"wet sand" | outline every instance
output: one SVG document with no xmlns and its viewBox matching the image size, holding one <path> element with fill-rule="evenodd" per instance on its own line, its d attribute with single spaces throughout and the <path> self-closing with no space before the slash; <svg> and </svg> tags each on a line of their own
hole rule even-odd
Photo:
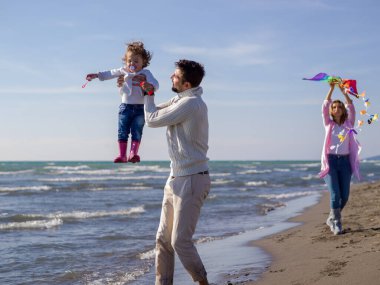
<svg viewBox="0 0 380 285">
<path fill-rule="evenodd" d="M 352 186 L 350 199 L 342 214 L 344 231 L 342 235 L 333 236 L 325 222 L 329 212 L 329 194 L 325 192 L 318 204 L 308 209 L 301 215 L 291 220 L 303 223 L 301 225 L 257 241 L 253 241 L 252 245 L 261 247 L 272 256 L 273 260 L 262 275 L 259 280 L 250 282 L 239 282 L 237 277 L 231 284 L 262 285 L 277 284 L 305 285 L 310 284 L 363 284 L 370 285 L 380 284 L 380 182 L 366 184 L 357 184 Z"/>
</svg>

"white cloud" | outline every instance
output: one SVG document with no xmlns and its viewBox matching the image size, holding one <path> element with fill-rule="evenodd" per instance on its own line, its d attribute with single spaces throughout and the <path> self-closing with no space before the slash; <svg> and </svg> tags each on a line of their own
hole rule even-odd
<svg viewBox="0 0 380 285">
<path fill-rule="evenodd" d="M 39 76 L 43 77 L 42 76 L 46 75 L 44 72 L 40 71 L 33 67 L 20 61 L 14 61 L 7 59 L 3 58 L 0 58 L 0 71 L 3 71 L 2 70 L 8 74 L 14 72 L 18 74 L 22 74 L 24 76 L 32 76 L 30 75 Z M 2 55 L 5 56 L 7 55 Z"/>
<path fill-rule="evenodd" d="M 83 90 L 80 85 L 76 86 L 71 86 L 52 88 L 26 88 L 28 87 L 22 88 L 0 88 L 0 95 L 3 94 L 7 95 L 14 94 L 38 94 L 42 95 L 47 94 L 65 94 L 90 93 L 94 94 L 95 93 L 104 93 L 111 92 L 115 93 L 115 88 L 101 88 L 97 87 L 90 90 Z"/>
<path fill-rule="evenodd" d="M 71 21 L 59 21 L 55 23 L 56 25 L 57 26 L 67 28 L 76 28 L 77 26 L 77 24 Z"/>
<path fill-rule="evenodd" d="M 177 45 L 171 45 L 163 47 L 164 51 L 171 54 L 180 55 L 186 54 L 186 56 L 204 56 L 210 58 L 221 59 L 231 58 L 231 64 L 242 65 L 263 65 L 272 63 L 273 61 L 264 55 L 271 47 L 260 44 L 239 42 L 228 46 L 220 47 L 200 47 Z"/>
</svg>

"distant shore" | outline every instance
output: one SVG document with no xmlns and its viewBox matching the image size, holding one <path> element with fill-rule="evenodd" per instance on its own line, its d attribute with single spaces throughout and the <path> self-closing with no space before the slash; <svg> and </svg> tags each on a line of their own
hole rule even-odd
<svg viewBox="0 0 380 285">
<path fill-rule="evenodd" d="M 254 242 L 253 245 L 261 247 L 272 256 L 273 261 L 262 275 L 260 279 L 254 282 L 236 283 L 249 285 L 290 284 L 294 285 L 313 284 L 362 284 L 371 285 L 379 284 L 380 276 L 380 181 L 375 183 L 357 184 L 352 186 L 349 203 L 342 213 L 344 233 L 334 237 L 325 223 L 329 210 L 329 195 L 326 191 L 318 204 L 309 208 L 301 215 L 291 220 L 303 223 L 301 225 Z"/>
</svg>

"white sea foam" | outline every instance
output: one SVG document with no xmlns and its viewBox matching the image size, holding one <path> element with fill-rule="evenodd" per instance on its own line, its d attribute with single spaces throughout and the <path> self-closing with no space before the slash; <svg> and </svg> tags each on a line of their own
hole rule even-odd
<svg viewBox="0 0 380 285">
<path fill-rule="evenodd" d="M 26 170 L 10 171 L 3 171 L 1 172 L 0 170 L 0 175 L 16 175 L 20 174 L 31 173 L 35 171 L 32 169 L 28 169 L 30 170 Z"/>
<path fill-rule="evenodd" d="M 288 168 L 274 168 L 274 171 L 281 172 L 289 172 L 292 171 Z"/>
<path fill-rule="evenodd" d="M 211 173 L 210 176 L 213 177 L 222 177 L 231 176 L 231 173 Z"/>
<path fill-rule="evenodd" d="M 309 175 L 302 177 L 300 178 L 304 180 L 318 179 L 320 178 L 316 175 L 309 174 Z"/>
<path fill-rule="evenodd" d="M 103 187 L 97 187 L 95 188 L 90 188 L 89 191 L 100 191 L 109 190 L 107 188 Z"/>
<path fill-rule="evenodd" d="M 124 186 L 126 187 L 118 188 L 116 189 L 118 190 L 149 190 L 154 189 L 153 187 L 143 186 Z M 111 188 L 102 187 L 99 187 L 95 188 L 91 188 L 88 190 L 93 191 L 105 191 L 105 190 L 109 191 L 110 189 Z M 112 190 L 114 190 L 113 188 Z"/>
<path fill-rule="evenodd" d="M 290 164 L 291 167 L 308 167 L 306 168 L 315 167 L 319 167 L 320 165 L 320 163 L 318 162 L 314 162 L 316 163 L 298 163 Z"/>
<path fill-rule="evenodd" d="M 217 240 L 220 240 L 224 238 L 224 237 L 221 236 L 217 237 L 211 237 L 205 236 L 207 237 L 202 237 L 197 240 L 196 243 L 198 244 L 210 242 Z"/>
<path fill-rule="evenodd" d="M 248 186 L 260 186 L 267 185 L 267 181 L 249 181 L 251 182 L 246 182 L 245 185 Z"/>
<path fill-rule="evenodd" d="M 264 170 L 251 169 L 249 170 L 238 172 L 236 173 L 239 174 L 243 174 L 241 175 L 250 174 L 259 174 L 270 173 L 273 171 L 268 169 Z"/>
<path fill-rule="evenodd" d="M 61 219 L 57 218 L 52 218 L 54 219 L 44 220 L 40 220 L 21 222 L 14 222 L 10 223 L 0 224 L 0 230 L 22 229 L 46 229 L 50 228 L 55 227 L 62 224 L 63 222 Z"/>
<path fill-rule="evenodd" d="M 171 169 L 166 167 L 162 167 L 158 165 L 154 165 L 150 166 L 146 165 L 135 165 L 134 164 L 133 169 L 134 172 L 139 171 L 149 171 L 161 173 L 170 173 Z M 122 168 L 125 170 L 131 170 L 131 168 Z"/>
<path fill-rule="evenodd" d="M 69 212 L 65 213 L 59 212 L 47 215 L 48 218 L 72 219 L 79 219 L 96 218 L 114 216 L 128 216 L 130 215 L 144 213 L 145 211 L 144 207 L 142 206 L 138 206 L 140 207 L 135 207 L 128 209 L 121 210 L 115 211 L 95 211 L 95 212 L 77 211 Z"/>
<path fill-rule="evenodd" d="M 123 176 L 113 176 L 103 177 L 99 176 L 95 177 L 76 177 L 56 178 L 45 178 L 39 179 L 39 181 L 50 182 L 71 182 L 92 181 L 100 181 L 119 180 L 123 180 L 121 181 L 130 180 L 139 180 L 160 179 L 164 179 L 168 177 L 166 176 L 159 176 L 147 175 L 145 176 L 127 176 L 129 177 Z"/>
<path fill-rule="evenodd" d="M 148 251 L 143 253 L 138 254 L 138 258 L 142 260 L 152 259 L 155 258 L 155 249 L 152 249 Z"/>
<path fill-rule="evenodd" d="M 124 189 L 122 190 L 149 190 L 154 189 L 153 187 L 143 186 L 127 186 L 122 188 Z"/>
<path fill-rule="evenodd" d="M 306 171 L 309 169 L 306 167 L 298 167 L 300 168 L 296 168 L 293 170 L 302 171 Z"/>
<path fill-rule="evenodd" d="M 211 200 L 212 199 L 216 199 L 217 195 L 215 194 L 209 194 L 207 197 L 207 199 Z"/>
<path fill-rule="evenodd" d="M 50 166 L 45 166 L 44 169 L 49 169 L 61 171 L 73 171 L 85 169 L 89 169 L 91 168 L 87 165 L 69 166 L 58 166 L 48 165 Z"/>
<path fill-rule="evenodd" d="M 85 284 L 92 285 L 105 285 L 103 284 L 112 285 L 122 285 L 129 284 L 130 281 L 134 281 L 139 277 L 143 275 L 149 271 L 152 264 L 144 264 L 141 268 L 137 268 L 120 276 L 118 273 L 111 273 L 107 274 L 107 277 L 103 278 L 99 278 L 95 280 L 85 282 L 87 283 Z"/>
<path fill-rule="evenodd" d="M 42 186 L 22 186 L 16 187 L 18 186 L 12 187 L 0 187 L 0 192 L 7 192 L 24 191 L 47 191 L 53 189 L 49 186 L 42 185 Z"/>
<path fill-rule="evenodd" d="M 254 168 L 257 166 L 255 165 L 260 165 L 263 163 L 259 162 L 251 162 L 248 164 L 236 164 L 236 167 L 243 168 Z"/>
<path fill-rule="evenodd" d="M 369 173 L 368 172 L 367 177 L 372 177 L 376 174 L 372 173 Z"/>
<path fill-rule="evenodd" d="M 113 175 L 117 174 L 118 171 L 115 169 L 99 169 L 95 170 L 59 170 L 55 171 L 55 174 L 70 174 L 87 175 Z M 129 172 L 132 173 L 134 172 Z"/>
<path fill-rule="evenodd" d="M 281 199 L 292 198 L 296 197 L 313 195 L 317 192 L 310 191 L 306 191 L 304 192 L 295 192 L 291 193 L 275 194 L 267 194 L 257 195 L 257 197 L 271 199 Z"/>
<path fill-rule="evenodd" d="M 218 179 L 214 179 L 216 180 L 212 180 L 211 183 L 213 185 L 221 185 L 230 183 L 234 182 L 234 180 L 230 180 Z"/>
</svg>

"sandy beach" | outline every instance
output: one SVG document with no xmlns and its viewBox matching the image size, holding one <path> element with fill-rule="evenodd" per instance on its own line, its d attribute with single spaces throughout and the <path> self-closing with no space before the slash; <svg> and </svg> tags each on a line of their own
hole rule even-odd
<svg viewBox="0 0 380 285">
<path fill-rule="evenodd" d="M 352 186 L 349 203 L 342 213 L 344 233 L 335 237 L 330 231 L 325 222 L 329 212 L 329 195 L 326 191 L 318 204 L 308 209 L 301 215 L 291 220 L 303 223 L 301 225 L 254 242 L 252 244 L 263 248 L 272 256 L 273 260 L 259 280 L 254 282 L 236 283 L 232 284 L 264 285 L 269 284 L 290 284 L 294 285 L 309 284 L 362 284 L 371 285 L 380 284 L 380 182 L 366 184 L 356 184 Z"/>
</svg>

